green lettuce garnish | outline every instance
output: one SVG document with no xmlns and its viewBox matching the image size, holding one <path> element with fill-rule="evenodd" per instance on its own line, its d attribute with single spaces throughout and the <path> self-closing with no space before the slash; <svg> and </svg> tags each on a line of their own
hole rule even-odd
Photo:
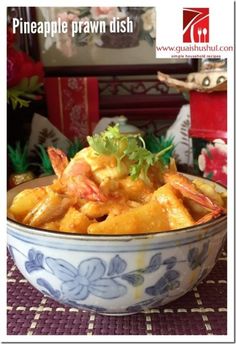
<svg viewBox="0 0 236 344">
<path fill-rule="evenodd" d="M 142 179 L 147 183 L 149 183 L 148 172 L 149 167 L 152 166 L 158 162 L 162 164 L 161 157 L 167 152 L 172 149 L 173 145 L 172 144 L 155 154 L 146 149 L 144 141 L 140 135 L 125 135 L 121 134 L 119 128 L 119 123 L 113 127 L 109 126 L 104 132 L 87 137 L 88 142 L 95 152 L 100 155 L 110 155 L 115 157 L 117 162 L 117 168 L 121 170 L 121 162 L 124 158 L 128 158 L 131 162 L 129 170 L 130 177 L 134 180 L 138 178 Z"/>
</svg>

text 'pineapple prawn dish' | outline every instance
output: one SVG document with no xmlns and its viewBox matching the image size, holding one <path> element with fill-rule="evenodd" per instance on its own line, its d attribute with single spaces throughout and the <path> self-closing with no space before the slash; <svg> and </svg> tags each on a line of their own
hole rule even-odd
<svg viewBox="0 0 236 344">
<path fill-rule="evenodd" d="M 216 192 L 214 185 L 197 178 L 192 180 L 177 172 L 174 159 L 170 158 L 167 164 L 163 157 L 173 146 L 165 148 L 156 155 L 147 150 L 141 137 L 121 134 L 118 126 L 110 127 L 105 131 L 88 138 L 89 147 L 79 151 L 70 162 L 65 153 L 56 148 L 48 147 L 48 153 L 56 176 L 51 185 L 24 190 L 17 194 L 8 210 L 8 216 L 12 219 L 25 225 L 54 231 L 85 234 L 115 235 L 151 233 L 178 229 L 192 226 L 209 221 L 226 213 L 226 192 Z"/>
</svg>

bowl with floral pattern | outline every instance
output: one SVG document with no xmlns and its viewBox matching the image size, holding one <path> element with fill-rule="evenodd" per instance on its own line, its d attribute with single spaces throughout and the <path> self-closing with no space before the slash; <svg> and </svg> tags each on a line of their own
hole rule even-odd
<svg viewBox="0 0 236 344">
<path fill-rule="evenodd" d="M 8 240 L 8 249 L 16 265 L 25 278 L 40 292 L 62 304 L 67 306 L 108 315 L 120 315 L 136 313 L 155 307 L 160 307 L 184 295 L 203 279 L 207 276 L 214 266 L 226 237 L 227 221 L 226 214 L 222 216 L 204 224 L 176 230 L 148 234 L 111 236 L 112 235 L 83 235 L 49 231 L 25 226 L 10 219 L 7 220 Z M 14 196 L 25 188 L 47 185 L 51 181 L 51 177 L 44 177 L 19 185 L 8 192 L 8 204 L 10 205 Z M 217 189 L 222 192 L 226 190 L 223 186 L 217 185 Z"/>
</svg>

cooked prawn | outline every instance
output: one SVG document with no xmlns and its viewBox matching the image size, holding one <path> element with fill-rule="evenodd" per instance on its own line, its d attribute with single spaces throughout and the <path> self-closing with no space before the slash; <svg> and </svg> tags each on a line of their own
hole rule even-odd
<svg viewBox="0 0 236 344">
<path fill-rule="evenodd" d="M 44 197 L 38 202 L 31 207 L 31 209 L 23 219 L 23 223 L 33 226 L 44 226 L 47 222 L 55 221 L 64 215 L 69 208 L 77 203 L 78 199 L 83 199 L 93 201 L 104 201 L 106 198 L 99 189 L 99 188 L 91 178 L 92 176 L 92 172 L 90 166 L 83 159 L 75 161 L 73 159 L 69 162 L 64 152 L 59 149 L 53 147 L 49 147 L 48 152 L 53 168 L 57 176 L 52 185 L 47 186 Z"/>
<path fill-rule="evenodd" d="M 206 209 L 210 210 L 210 213 L 206 214 L 202 218 L 195 222 L 195 224 L 203 223 L 209 221 L 214 218 L 219 216 L 220 214 L 225 213 L 225 209 L 217 203 L 201 192 L 197 190 L 194 184 L 188 179 L 181 174 L 177 173 L 165 173 L 164 178 L 166 183 L 170 185 L 173 189 L 178 191 L 182 196 L 192 200 Z"/>
<path fill-rule="evenodd" d="M 39 226 L 39 227 L 48 222 L 53 221 L 57 219 L 65 213 L 75 202 L 71 197 L 66 197 L 65 195 L 59 194 L 55 192 L 49 187 L 46 188 L 47 193 L 43 199 L 31 209 L 25 217 L 22 223 L 32 226 Z"/>
<path fill-rule="evenodd" d="M 93 201 L 105 201 L 106 199 L 97 185 L 92 179 L 92 173 L 90 165 L 83 159 L 73 159 L 69 162 L 64 152 L 59 149 L 55 149 L 54 147 L 49 147 L 48 152 L 52 165 L 56 174 L 59 178 L 55 182 L 66 194 L 80 198 Z"/>
<path fill-rule="evenodd" d="M 47 151 L 52 165 L 53 169 L 59 179 L 61 177 L 65 169 L 69 162 L 68 163 L 68 159 L 65 153 L 61 150 L 54 147 L 48 147 Z"/>
</svg>

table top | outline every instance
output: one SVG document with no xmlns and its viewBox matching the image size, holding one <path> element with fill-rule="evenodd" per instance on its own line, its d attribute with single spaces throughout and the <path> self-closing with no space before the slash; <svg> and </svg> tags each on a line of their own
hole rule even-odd
<svg viewBox="0 0 236 344">
<path fill-rule="evenodd" d="M 84 311 L 75 308 L 65 307 L 43 295 L 30 285 L 18 270 L 9 256 L 8 259 L 7 292 L 8 299 L 7 302 L 7 334 L 10 335 L 227 335 L 227 256 L 225 251 L 223 251 L 216 265 L 210 274 L 197 286 L 191 291 L 179 299 L 162 307 L 153 309 L 137 314 L 118 317 L 110 316 L 105 316 Z"/>
</svg>

